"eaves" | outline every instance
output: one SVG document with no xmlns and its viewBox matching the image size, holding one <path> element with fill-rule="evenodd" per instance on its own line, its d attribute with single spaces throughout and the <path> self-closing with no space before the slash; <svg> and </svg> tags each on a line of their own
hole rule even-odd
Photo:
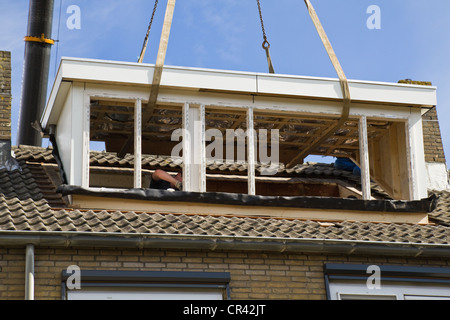
<svg viewBox="0 0 450 320">
<path fill-rule="evenodd" d="M 80 248 L 84 247 L 95 248 L 148 249 L 206 250 L 211 251 L 249 251 L 256 252 L 291 253 L 339 254 L 349 256 L 372 255 L 423 258 L 450 258 L 450 244 L 430 244 L 422 243 L 345 240 L 296 238 L 220 236 L 202 235 L 171 235 L 127 233 L 62 232 L 6 231 L 0 231 L 0 246 L 7 247 L 25 246 L 31 244 L 37 247 L 68 248 Z"/>
</svg>

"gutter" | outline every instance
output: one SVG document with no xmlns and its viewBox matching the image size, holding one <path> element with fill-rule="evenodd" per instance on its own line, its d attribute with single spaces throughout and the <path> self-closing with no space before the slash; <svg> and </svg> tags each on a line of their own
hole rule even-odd
<svg viewBox="0 0 450 320">
<path fill-rule="evenodd" d="M 0 231 L 0 246 L 26 246 L 31 244 L 36 247 L 55 247 L 59 248 L 82 247 L 116 248 L 131 249 L 169 249 L 223 251 L 243 251 L 285 253 L 310 253 L 354 255 L 375 255 L 400 256 L 428 258 L 450 258 L 450 244 L 397 243 L 391 242 L 337 240 L 325 239 L 305 239 L 258 237 L 243 237 L 196 235 L 133 234 L 70 232 L 52 232 Z"/>
</svg>

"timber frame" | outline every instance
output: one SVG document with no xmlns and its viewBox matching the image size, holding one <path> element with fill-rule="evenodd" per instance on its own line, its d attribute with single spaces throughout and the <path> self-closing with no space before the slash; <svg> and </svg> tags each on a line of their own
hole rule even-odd
<svg viewBox="0 0 450 320">
<path fill-rule="evenodd" d="M 253 130 L 280 130 L 280 163 L 286 164 L 297 156 L 300 150 L 311 144 L 328 128 L 338 121 L 342 104 L 342 95 L 338 79 L 266 74 L 164 66 L 157 103 L 152 113 L 144 116 L 155 65 L 83 59 L 63 58 L 46 108 L 40 122 L 45 131 L 56 126 L 56 138 L 69 184 L 89 188 L 89 160 L 90 142 L 104 140 L 107 151 L 118 152 L 130 135 L 134 135 L 135 179 L 134 188 L 143 187 L 140 160 L 143 154 L 169 155 L 176 143 L 170 140 L 174 130 L 184 128 L 182 161 L 186 164 L 183 169 L 185 191 L 206 192 L 206 155 L 205 130 L 214 128 L 224 133 L 227 128 L 247 130 L 246 151 L 248 194 L 255 195 L 255 163 L 260 160 L 255 145 L 260 137 Z M 361 167 L 363 196 L 370 200 L 370 180 L 376 181 L 394 200 L 419 200 L 427 197 L 421 115 L 436 104 L 436 87 L 349 80 L 349 86 L 352 96 L 351 112 L 344 126 L 317 148 L 311 154 L 350 158 Z M 201 135 L 189 135 L 199 123 Z"/>
</svg>

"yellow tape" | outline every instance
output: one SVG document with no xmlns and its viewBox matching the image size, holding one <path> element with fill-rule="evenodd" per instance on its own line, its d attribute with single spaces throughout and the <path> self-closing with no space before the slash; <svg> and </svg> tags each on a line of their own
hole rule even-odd
<svg viewBox="0 0 450 320">
<path fill-rule="evenodd" d="M 48 44 L 52 45 L 56 42 L 54 40 L 50 39 L 46 39 L 44 34 L 42 34 L 40 38 L 38 37 L 26 36 L 24 39 L 25 41 L 30 42 L 36 42 Z"/>
</svg>

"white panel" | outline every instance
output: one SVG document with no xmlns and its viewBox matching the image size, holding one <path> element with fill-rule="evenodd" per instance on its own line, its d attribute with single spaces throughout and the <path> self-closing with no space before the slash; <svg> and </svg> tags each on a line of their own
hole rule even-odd
<svg viewBox="0 0 450 320">
<path fill-rule="evenodd" d="M 329 287 L 330 296 L 331 300 L 347 299 L 370 300 L 378 299 L 391 300 L 394 298 L 400 300 L 407 300 L 415 298 L 419 299 L 423 298 L 432 299 L 434 298 L 439 299 L 450 298 L 450 286 L 445 284 L 422 283 L 418 284 L 413 282 L 381 282 L 381 287 L 372 289 L 368 287 L 366 282 L 352 281 L 331 281 Z"/>
<path fill-rule="evenodd" d="M 190 165 L 190 187 L 189 191 L 196 192 L 201 192 L 201 183 L 202 175 L 200 175 L 200 161 L 201 151 L 200 147 L 199 138 L 201 139 L 200 130 L 202 129 L 201 124 L 199 127 L 200 115 L 200 111 L 197 107 L 190 105 L 189 108 L 189 123 L 188 128 L 190 135 Z"/>
<path fill-rule="evenodd" d="M 177 69 L 168 67 L 164 69 L 161 84 L 161 86 L 200 89 L 206 89 L 222 91 L 231 91 L 253 93 L 257 92 L 257 83 L 255 74 L 251 74 L 215 71 L 211 70 L 189 69 Z"/>
<path fill-rule="evenodd" d="M 72 290 L 67 292 L 68 300 L 223 300 L 222 290 L 218 289 L 199 289 L 177 288 L 172 288 L 138 289 L 131 289 L 127 288 L 121 289 L 116 289 L 112 288 L 107 290 L 100 289 L 82 290 Z"/>
<path fill-rule="evenodd" d="M 413 200 L 420 200 L 428 197 L 427 182 L 427 178 L 424 151 L 422 119 L 420 110 L 415 111 L 411 109 L 411 116 L 408 122 L 409 151 L 412 181 L 411 180 L 410 187 L 412 188 Z"/>
<path fill-rule="evenodd" d="M 259 93 L 264 94 L 287 95 L 301 97 L 309 97 L 327 99 L 341 99 L 341 91 L 338 79 L 285 75 L 275 75 L 219 70 L 165 66 L 162 78 L 161 86 L 167 88 L 181 88 L 201 90 L 202 89 L 252 94 Z M 53 89 L 50 96 L 50 102 L 56 101 L 56 95 L 58 94 L 60 81 L 69 80 L 94 81 L 98 83 L 111 83 L 133 85 L 143 85 L 148 86 L 152 81 L 154 70 L 154 65 L 110 61 L 64 58 Z M 381 103 L 396 103 L 410 105 L 422 105 L 433 106 L 437 104 L 436 93 L 436 88 L 431 86 L 422 86 L 402 84 L 349 80 L 349 84 L 353 100 L 358 101 Z M 47 108 L 46 113 L 46 118 L 51 109 Z"/>
<path fill-rule="evenodd" d="M 256 140 L 254 128 L 254 112 L 253 107 L 249 107 L 247 113 L 247 144 L 248 148 L 247 152 L 248 182 L 248 195 L 255 195 L 256 193 L 255 171 L 256 157 L 256 153 L 255 142 Z"/>
<path fill-rule="evenodd" d="M 353 101 L 366 101 L 396 104 L 394 103 L 417 105 L 437 105 L 436 88 L 431 86 L 415 86 L 398 84 L 356 81 L 349 81 L 349 85 Z M 338 79 L 303 77 L 260 75 L 258 77 L 258 93 L 288 95 L 330 99 L 342 99 L 342 91 Z"/>
<path fill-rule="evenodd" d="M 186 172 L 186 180 L 184 177 L 182 181 L 189 181 L 184 183 L 185 191 L 200 192 L 206 192 L 206 160 L 205 137 L 205 107 L 202 105 L 198 106 L 194 105 L 189 105 L 185 107 L 184 114 L 186 114 L 184 117 L 185 124 L 184 125 L 187 129 L 187 131 L 184 138 L 188 139 L 184 146 L 183 153 L 186 150 L 186 159 L 184 168 Z M 187 180 L 189 176 L 191 178 Z"/>
<path fill-rule="evenodd" d="M 427 189 L 432 190 L 438 191 L 447 190 L 450 188 L 448 172 L 447 167 L 445 163 L 426 163 L 427 177 Z"/>
<path fill-rule="evenodd" d="M 74 117 L 75 122 L 73 127 L 77 131 L 73 133 L 73 137 L 77 137 L 81 132 L 82 136 L 81 143 L 82 143 L 80 151 L 77 151 L 81 158 L 81 170 L 80 174 L 81 178 L 81 186 L 85 188 L 89 188 L 90 174 L 90 105 L 90 97 L 86 93 L 84 89 L 84 84 L 80 84 L 76 90 L 78 99 L 75 101 L 73 106 L 74 110 L 74 114 L 81 115 L 81 120 L 80 116 Z M 79 147 L 79 142 L 77 142 L 75 146 Z M 81 126 L 77 126 L 76 124 L 80 123 L 81 121 Z"/>
<path fill-rule="evenodd" d="M 134 116 L 135 120 L 134 145 L 134 188 L 142 188 L 142 102 L 139 98 L 135 104 L 135 114 Z"/>
<path fill-rule="evenodd" d="M 200 182 L 199 189 L 200 192 L 206 192 L 207 188 L 206 183 L 206 167 L 207 169 L 206 160 L 206 110 L 204 105 L 200 105 L 199 110 L 199 130 L 198 135 L 196 139 L 198 145 L 199 152 L 198 157 Z"/>
<path fill-rule="evenodd" d="M 190 191 L 191 189 L 190 182 L 191 184 L 191 140 L 189 128 L 190 128 L 190 115 L 189 108 L 190 110 L 189 104 L 185 103 L 183 107 L 183 112 L 182 110 L 183 118 L 183 135 L 182 139 L 183 147 L 183 191 Z"/>
<path fill-rule="evenodd" d="M 74 151 L 74 143 L 72 139 L 72 97 L 74 91 L 70 90 L 64 103 L 64 107 L 58 119 L 57 125 L 56 140 L 59 150 L 61 159 L 65 172 L 69 184 L 73 181 L 75 176 L 73 160 Z"/>
<path fill-rule="evenodd" d="M 110 82 L 136 84 L 151 84 L 153 76 L 154 68 L 153 66 L 146 66 L 142 64 L 123 63 L 111 61 L 92 60 L 87 61 L 72 59 L 67 59 L 63 61 L 62 76 L 63 79 L 79 80 L 87 80 L 99 82 Z"/>
<path fill-rule="evenodd" d="M 359 123 L 359 130 L 360 152 L 360 157 L 359 162 L 360 160 L 361 175 L 362 195 L 364 200 L 370 200 L 371 198 L 370 170 L 369 155 L 368 141 L 367 128 L 367 119 L 365 116 L 361 116 Z"/>
<path fill-rule="evenodd" d="M 84 98 L 84 88 L 82 83 L 73 83 L 71 92 L 69 93 L 63 110 L 59 118 L 57 129 L 57 141 L 58 145 L 69 184 L 74 185 L 82 186 L 85 179 L 83 166 L 86 160 L 83 149 L 84 140 L 86 135 L 84 121 L 85 121 Z"/>
<path fill-rule="evenodd" d="M 49 98 L 49 101 L 44 110 L 41 120 L 41 125 L 43 128 L 47 128 L 49 124 L 55 124 L 57 123 L 65 103 L 68 94 L 72 87 L 72 82 L 66 81 L 61 83 L 55 82 L 54 86 L 60 86 L 59 93 L 54 95 Z"/>
<path fill-rule="evenodd" d="M 436 87 L 388 83 L 350 81 L 349 83 L 352 96 L 352 100 L 359 101 L 370 101 L 395 104 L 396 103 L 402 104 L 421 105 L 435 106 L 437 104 Z"/>
</svg>

